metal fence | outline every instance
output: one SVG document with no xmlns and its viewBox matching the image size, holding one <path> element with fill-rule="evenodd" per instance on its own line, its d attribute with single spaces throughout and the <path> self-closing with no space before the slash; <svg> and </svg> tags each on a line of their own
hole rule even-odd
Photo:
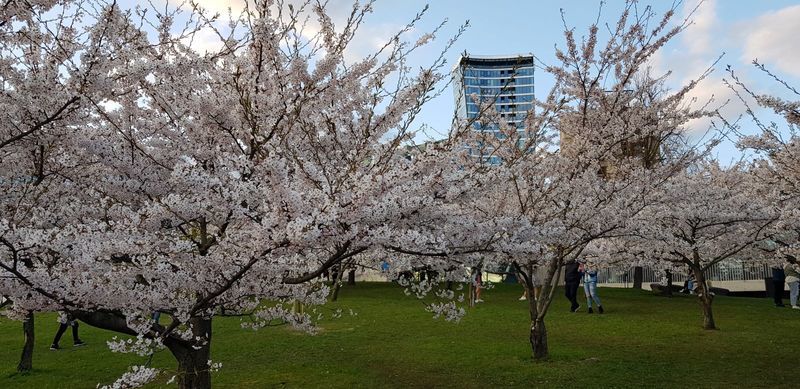
<svg viewBox="0 0 800 389">
<path fill-rule="evenodd" d="M 763 264 L 750 264 L 735 260 L 724 261 L 714 265 L 706 271 L 706 276 L 709 281 L 733 281 L 762 280 L 771 276 L 771 270 L 769 265 Z M 612 267 L 603 269 L 598 272 L 598 283 L 633 283 L 634 271 L 633 267 Z M 643 283 L 659 283 L 666 274 L 648 267 L 643 267 Z M 672 275 L 673 283 L 679 283 L 685 281 L 688 275 L 688 268 L 672 270 Z"/>
</svg>

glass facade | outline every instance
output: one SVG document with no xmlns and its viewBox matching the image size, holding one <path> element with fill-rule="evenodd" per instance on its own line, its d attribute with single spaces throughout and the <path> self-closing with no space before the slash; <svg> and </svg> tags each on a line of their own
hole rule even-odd
<svg viewBox="0 0 800 389">
<path fill-rule="evenodd" d="M 532 54 L 502 57 L 462 56 L 454 68 L 454 93 L 459 117 L 463 119 L 476 118 L 482 104 L 491 103 L 507 125 L 516 127 L 519 132 L 524 133 L 525 116 L 533 108 L 532 103 L 534 95 L 534 58 Z M 466 145 L 469 154 L 483 159 L 489 163 L 500 163 L 496 156 L 486 155 L 487 150 L 480 145 Z M 491 132 L 501 140 L 504 136 L 498 129 L 497 124 L 482 125 L 476 122 L 472 125 L 476 131 Z"/>
</svg>

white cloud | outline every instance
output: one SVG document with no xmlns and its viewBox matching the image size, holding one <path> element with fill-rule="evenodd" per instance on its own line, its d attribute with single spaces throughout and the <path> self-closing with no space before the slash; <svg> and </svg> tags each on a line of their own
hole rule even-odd
<svg viewBox="0 0 800 389">
<path fill-rule="evenodd" d="M 745 107 L 732 90 L 727 87 L 722 81 L 722 75 L 718 74 L 713 74 L 708 78 L 702 81 L 688 94 L 687 98 L 695 100 L 690 104 L 694 108 L 700 108 L 705 106 L 708 109 L 718 109 L 720 114 L 727 120 L 733 121 L 745 111 Z M 708 118 L 703 118 L 690 121 L 687 125 L 690 136 L 697 136 L 702 135 L 709 130 L 712 119 Z"/>
<path fill-rule="evenodd" d="M 358 32 L 345 53 L 345 57 L 348 62 L 355 61 L 378 50 L 398 31 L 402 28 L 402 24 L 388 23 L 376 23 L 371 21 L 375 17 L 368 14 Z M 248 0 L 194 0 L 200 5 L 209 11 L 215 13 L 219 13 L 223 16 L 227 15 L 230 8 L 234 16 L 242 12 Z M 326 10 L 337 29 L 341 30 L 350 14 L 353 4 L 352 0 L 328 0 Z M 310 6 L 306 6 L 303 18 L 308 16 L 308 22 L 303 28 L 301 35 L 306 39 L 314 39 L 320 30 L 320 26 Z M 301 0 L 289 0 L 285 4 L 291 4 L 298 8 L 305 3 Z M 217 41 L 212 44 L 212 48 L 219 46 L 218 39 L 207 33 L 206 37 Z M 195 42 L 200 47 L 205 48 L 202 42 Z"/>
<path fill-rule="evenodd" d="M 690 17 L 692 23 L 683 34 L 683 42 L 690 54 L 695 55 L 707 54 L 714 49 L 712 44 L 713 38 L 713 32 L 718 23 L 717 19 L 716 4 L 716 0 L 689 0 L 684 4 L 683 11 L 684 17 Z"/>
<path fill-rule="evenodd" d="M 800 52 L 797 41 L 800 36 L 800 5 L 785 7 L 777 11 L 765 13 L 746 25 L 745 30 L 746 36 L 742 58 L 743 62 L 748 62 L 756 58 L 769 66 L 773 66 L 783 72 L 800 77 Z"/>
<path fill-rule="evenodd" d="M 195 0 L 196 3 L 204 8 L 209 11 L 223 15 L 223 16 L 228 14 L 228 10 L 230 9 L 234 15 L 239 14 L 244 8 L 246 0 Z"/>
<path fill-rule="evenodd" d="M 681 47 L 658 59 L 657 64 L 673 71 L 676 80 L 680 80 L 680 85 L 685 85 L 700 77 L 723 51 L 719 30 L 721 25 L 717 12 L 717 5 L 716 0 L 687 0 L 683 6 L 683 18 L 690 18 L 691 24 L 681 35 Z M 737 116 L 742 110 L 742 106 L 723 82 L 718 68 L 716 71 L 703 80 L 692 90 L 687 95 L 687 102 L 693 108 L 719 109 L 724 117 Z M 707 118 L 691 120 L 687 125 L 690 136 L 699 136 L 709 130 L 711 120 Z"/>
<path fill-rule="evenodd" d="M 188 45 L 193 49 L 199 53 L 214 53 L 224 49 L 224 43 L 220 37 L 210 28 L 206 27 L 198 31 L 193 36 L 190 42 L 188 38 L 184 40 L 184 43 Z"/>
</svg>

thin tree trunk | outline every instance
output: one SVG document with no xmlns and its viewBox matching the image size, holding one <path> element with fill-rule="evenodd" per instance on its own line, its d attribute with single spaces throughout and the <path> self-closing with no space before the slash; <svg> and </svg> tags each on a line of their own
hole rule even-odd
<svg viewBox="0 0 800 389">
<path fill-rule="evenodd" d="M 305 303 L 302 302 L 296 299 L 292 299 L 294 300 L 291 300 L 291 312 L 295 314 L 304 314 L 305 310 Z"/>
<path fill-rule="evenodd" d="M 356 285 L 355 274 L 356 276 L 356 271 L 355 269 L 348 271 L 348 285 Z"/>
<path fill-rule="evenodd" d="M 25 341 L 23 348 L 22 353 L 17 369 L 18 372 L 29 372 L 32 368 L 32 361 L 35 337 L 34 326 L 34 317 L 33 312 L 28 312 L 25 320 L 23 323 L 23 330 Z"/>
<path fill-rule="evenodd" d="M 472 281 L 471 281 L 467 283 L 467 290 L 469 298 L 468 302 L 468 306 L 470 307 L 474 307 L 475 305 L 475 295 L 474 286 Z"/>
<path fill-rule="evenodd" d="M 331 301 L 333 301 L 334 302 L 338 300 L 339 291 L 341 287 L 339 282 L 335 282 L 334 286 L 333 287 L 333 291 L 331 295 Z"/>
<path fill-rule="evenodd" d="M 343 274 L 344 273 L 343 264 L 340 264 L 334 280 L 333 290 L 331 298 L 332 301 L 337 301 L 339 293 L 341 286 Z"/>
<path fill-rule="evenodd" d="M 164 343 L 176 359 L 178 363 L 178 386 L 182 389 L 207 389 L 211 388 L 211 378 L 208 363 L 210 359 L 210 353 L 212 329 L 212 319 L 194 318 L 189 321 L 192 327 L 192 332 L 194 336 L 203 339 L 204 343 L 196 345 L 187 342 L 171 339 Z"/>
</svg>

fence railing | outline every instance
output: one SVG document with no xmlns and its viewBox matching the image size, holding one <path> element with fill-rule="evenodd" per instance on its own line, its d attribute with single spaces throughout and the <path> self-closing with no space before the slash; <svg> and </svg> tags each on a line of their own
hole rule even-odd
<svg viewBox="0 0 800 389">
<path fill-rule="evenodd" d="M 771 277 L 771 270 L 769 266 L 765 264 L 750 264 L 734 260 L 729 261 L 724 261 L 714 265 L 706 271 L 706 276 L 709 281 L 732 281 L 763 280 L 764 278 Z M 598 271 L 598 283 L 633 283 L 634 271 L 633 267 L 613 267 L 604 269 Z M 661 281 L 665 274 L 648 267 L 643 267 L 643 283 L 656 283 Z M 687 279 L 688 275 L 688 269 L 672 270 L 672 277 L 673 283 L 681 283 Z"/>
</svg>

